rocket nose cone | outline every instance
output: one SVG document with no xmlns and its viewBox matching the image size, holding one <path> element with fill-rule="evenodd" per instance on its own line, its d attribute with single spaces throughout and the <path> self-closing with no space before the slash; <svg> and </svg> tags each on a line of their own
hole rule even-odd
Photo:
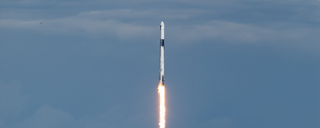
<svg viewBox="0 0 320 128">
<path fill-rule="evenodd" d="M 164 22 L 162 20 L 160 24 L 162 27 L 164 24 Z"/>
</svg>

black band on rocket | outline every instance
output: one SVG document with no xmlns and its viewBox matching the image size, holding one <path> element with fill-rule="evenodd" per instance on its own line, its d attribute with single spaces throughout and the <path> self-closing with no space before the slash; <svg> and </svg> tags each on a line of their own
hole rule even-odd
<svg viewBox="0 0 320 128">
<path fill-rule="evenodd" d="M 160 46 L 164 46 L 164 39 L 161 39 L 160 42 Z"/>
</svg>

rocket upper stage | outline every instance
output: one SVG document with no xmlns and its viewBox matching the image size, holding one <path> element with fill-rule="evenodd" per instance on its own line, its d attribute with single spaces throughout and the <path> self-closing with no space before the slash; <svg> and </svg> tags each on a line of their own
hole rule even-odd
<svg viewBox="0 0 320 128">
<path fill-rule="evenodd" d="M 164 25 L 163 20 L 160 24 L 160 46 L 164 46 Z"/>
<path fill-rule="evenodd" d="M 160 24 L 160 70 L 159 83 L 162 85 L 164 85 L 164 80 L 165 82 L 164 75 L 164 25 L 163 20 Z"/>
<path fill-rule="evenodd" d="M 164 39 L 164 25 L 163 20 L 160 24 L 160 30 L 161 34 L 160 32 L 161 38 L 159 39 Z"/>
</svg>

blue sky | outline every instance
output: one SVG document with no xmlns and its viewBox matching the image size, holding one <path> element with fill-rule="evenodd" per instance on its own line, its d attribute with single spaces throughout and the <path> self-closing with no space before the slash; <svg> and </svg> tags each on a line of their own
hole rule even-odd
<svg viewBox="0 0 320 128">
<path fill-rule="evenodd" d="M 222 1 L 212 0 L 164 0 L 160 1 L 142 0 L 133 1 L 121 0 L 113 1 L 93 0 L 89 1 L 79 0 L 58 0 L 54 1 L 40 0 L 0 0 L 0 128 L 143 128 L 158 127 L 158 96 L 157 92 L 159 65 L 159 40 L 160 36 L 159 25 L 162 20 L 166 24 L 165 33 L 166 42 L 165 61 L 165 68 L 167 95 L 167 128 L 175 128 L 179 127 L 192 128 L 309 128 L 320 127 L 320 51 L 320 23 L 320 1 L 312 0 L 294 0 L 290 1 L 278 0 L 226 0 Z"/>
</svg>

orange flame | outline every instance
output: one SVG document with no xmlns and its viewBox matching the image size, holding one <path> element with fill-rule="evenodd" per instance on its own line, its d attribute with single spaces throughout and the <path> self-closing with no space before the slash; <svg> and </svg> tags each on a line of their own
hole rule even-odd
<svg viewBox="0 0 320 128">
<path fill-rule="evenodd" d="M 159 105 L 160 110 L 159 115 L 159 124 L 160 128 L 165 128 L 165 110 L 166 112 L 165 103 L 165 86 L 160 84 L 159 82 L 158 91 L 159 95 L 159 99 L 160 107 Z"/>
</svg>

